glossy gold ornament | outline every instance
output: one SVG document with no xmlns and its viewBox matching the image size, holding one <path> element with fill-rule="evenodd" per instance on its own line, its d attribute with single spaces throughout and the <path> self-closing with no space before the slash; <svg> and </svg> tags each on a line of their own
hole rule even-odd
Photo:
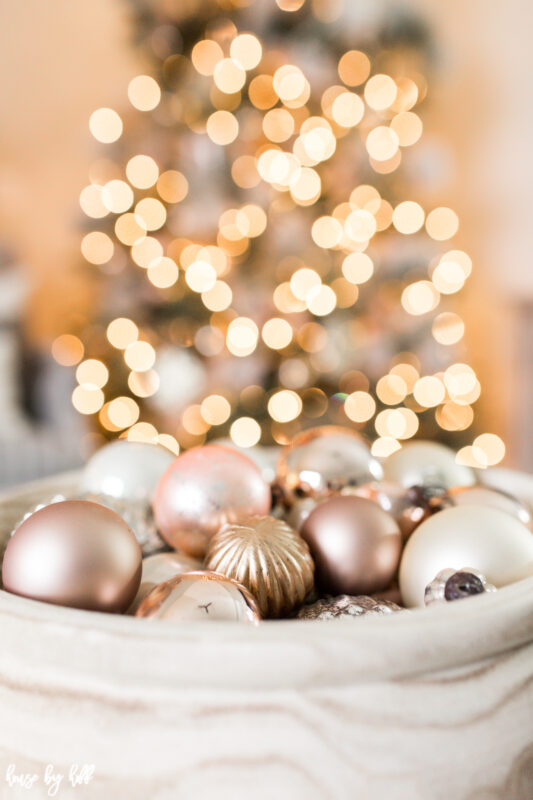
<svg viewBox="0 0 533 800">
<path fill-rule="evenodd" d="M 69 500 L 51 504 L 35 512 L 18 527 L 9 542 L 3 559 L 2 578 L 4 587 L 7 591 L 44 602 L 83 609 L 111 612 L 123 612 L 129 607 L 138 589 L 141 576 L 141 550 L 133 532 L 119 515 L 108 508 L 93 502 L 81 500 Z"/>
<path fill-rule="evenodd" d="M 263 617 L 279 617 L 288 613 L 302 603 L 313 586 L 314 565 L 307 546 L 300 536 L 282 520 L 268 517 L 244 519 L 240 524 L 227 525 L 211 539 L 205 562 L 206 569 L 216 571 L 234 579 L 245 586 L 255 596 Z"/>
<path fill-rule="evenodd" d="M 260 619 L 259 609 L 255 600 L 245 587 L 235 581 L 220 574 L 206 571 L 196 571 L 178 575 L 152 589 L 144 599 L 136 611 L 135 616 L 153 618 L 174 622 L 189 622 L 232 621 L 256 624 Z"/>
<path fill-rule="evenodd" d="M 302 527 L 301 534 L 308 544 L 315 563 L 317 586 L 328 594 L 367 594 L 381 591 L 389 586 L 397 569 L 401 548 L 401 533 L 394 518 L 370 500 L 353 496 L 334 496 L 319 504 L 310 514 Z"/>
<path fill-rule="evenodd" d="M 302 496 L 320 496 L 348 485 L 359 485 L 382 477 L 382 468 L 378 461 L 372 456 L 366 443 L 356 431 L 339 426 L 323 426 L 300 433 L 282 453 L 278 466 L 278 481 L 289 501 Z"/>
</svg>

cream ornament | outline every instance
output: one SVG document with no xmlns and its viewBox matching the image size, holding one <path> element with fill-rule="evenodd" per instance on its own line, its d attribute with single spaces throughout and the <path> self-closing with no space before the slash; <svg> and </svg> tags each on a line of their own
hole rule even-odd
<svg viewBox="0 0 533 800">
<path fill-rule="evenodd" d="M 474 485 L 477 481 L 474 473 L 468 466 L 457 464 L 455 452 L 446 446 L 439 443 L 427 441 L 415 441 L 407 444 L 387 458 L 383 465 L 385 481 L 396 483 L 408 488 L 415 486 L 435 486 L 445 488 Z"/>
<path fill-rule="evenodd" d="M 533 536 L 530 530 L 517 519 L 503 511 L 482 506 L 468 506 L 447 508 L 424 521 L 414 532 L 406 544 L 399 569 L 399 585 L 404 604 L 409 607 L 424 606 L 424 592 L 427 585 L 444 569 L 461 570 L 466 564 L 482 573 L 490 584 L 501 587 L 520 579 L 533 571 Z"/>
<path fill-rule="evenodd" d="M 116 440 L 104 446 L 91 457 L 83 470 L 79 489 L 81 493 L 108 495 L 112 497 L 134 501 L 150 502 L 159 480 L 169 465 L 177 458 L 173 453 L 161 445 L 123 440 Z"/>
</svg>

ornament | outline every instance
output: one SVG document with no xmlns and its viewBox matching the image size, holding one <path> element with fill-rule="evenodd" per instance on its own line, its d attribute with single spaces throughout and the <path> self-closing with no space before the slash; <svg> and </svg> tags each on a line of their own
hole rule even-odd
<svg viewBox="0 0 533 800">
<path fill-rule="evenodd" d="M 520 579 L 533 569 L 533 537 L 531 531 L 517 519 L 500 510 L 483 506 L 466 505 L 446 509 L 424 521 L 414 532 L 406 544 L 400 566 L 399 581 L 402 598 L 406 606 L 424 606 L 424 589 L 441 570 L 448 568 L 459 570 L 463 564 L 472 564 L 485 575 L 489 582 L 499 587 Z"/>
<path fill-rule="evenodd" d="M 358 485 L 382 477 L 382 466 L 372 456 L 368 447 L 360 435 L 351 429 L 338 426 L 323 426 L 300 433 L 282 453 L 278 467 L 278 482 L 282 487 L 288 500 L 307 495 L 320 496 L 332 490 L 338 490 L 347 485 Z"/>
<path fill-rule="evenodd" d="M 397 569 L 401 548 L 401 532 L 393 517 L 370 500 L 353 496 L 337 496 L 326 499 L 311 512 L 301 530 L 301 535 L 308 544 L 315 563 L 315 575 L 317 584 L 323 591 L 333 594 L 366 594 L 379 591 L 388 587 Z"/>
<path fill-rule="evenodd" d="M 11 531 L 10 536 L 13 536 L 15 532 L 25 520 L 37 511 L 49 505 L 64 501 L 68 499 L 67 496 L 59 493 L 53 495 L 48 498 L 44 499 L 26 511 L 21 519 L 16 523 Z"/>
<path fill-rule="evenodd" d="M 81 500 L 68 500 L 44 507 L 25 520 L 9 541 L 3 560 L 2 577 L 4 588 L 12 593 L 54 604 L 97 611 L 122 612 L 129 607 L 138 589 L 141 576 L 141 550 L 133 533 L 122 519 L 113 511 L 95 503 Z"/>
<path fill-rule="evenodd" d="M 524 524 L 531 528 L 532 520 L 531 512 L 524 504 L 507 492 L 494 488 L 490 488 L 480 485 L 469 487 L 454 487 L 450 489 L 448 493 L 451 504 L 457 506 L 470 505 L 474 504 L 499 509 L 517 518 Z"/>
<path fill-rule="evenodd" d="M 155 587 L 148 593 L 135 612 L 135 616 L 161 619 L 172 622 L 193 621 L 232 621 L 248 623 L 257 623 L 260 619 L 258 607 L 252 595 L 242 586 L 233 580 L 216 573 L 198 571 L 178 575 Z"/>
<path fill-rule="evenodd" d="M 358 487 L 346 487 L 341 490 L 341 495 L 352 495 L 362 497 L 377 503 L 382 509 L 393 516 L 399 526 L 404 540 L 406 540 L 421 521 L 429 516 L 429 499 L 419 488 L 413 489 L 407 489 L 398 484 L 385 482 L 371 482 Z"/>
<path fill-rule="evenodd" d="M 424 600 L 426 606 L 436 602 L 451 601 L 465 598 L 486 592 L 495 592 L 496 588 L 487 582 L 483 574 L 471 568 L 462 568 L 461 570 L 447 569 L 441 570 L 437 575 L 426 587 L 424 593 Z"/>
<path fill-rule="evenodd" d="M 390 455 L 384 463 L 384 477 L 386 481 L 397 483 L 408 488 L 415 486 L 431 486 L 446 489 L 457 486 L 470 486 L 476 483 L 475 473 L 469 467 L 457 463 L 454 451 L 442 444 L 428 441 L 414 441 L 406 444 L 399 450 Z"/>
<path fill-rule="evenodd" d="M 226 525 L 210 541 L 205 562 L 206 569 L 218 572 L 236 580 L 247 588 L 256 598 L 262 617 L 278 617 L 286 615 L 296 607 L 302 604 L 313 585 L 314 565 L 307 545 L 298 534 L 283 521 L 270 517 L 259 517 L 244 520 L 237 524 Z"/>
<path fill-rule="evenodd" d="M 184 555 L 174 552 L 169 553 L 159 553 L 143 559 L 141 581 L 137 594 L 128 612 L 133 613 L 138 607 L 146 595 L 157 585 L 164 582 L 177 575 L 189 572 L 201 570 L 202 566 L 201 562 Z"/>
<path fill-rule="evenodd" d="M 292 505 L 286 514 L 286 521 L 292 528 L 298 532 L 300 531 L 302 526 L 309 515 L 316 507 L 320 501 L 312 497 L 303 497 L 305 498 L 295 499 Z"/>
<path fill-rule="evenodd" d="M 194 448 L 180 455 L 162 477 L 156 491 L 153 507 L 158 528 L 162 536 L 172 547 L 194 557 L 200 557 L 205 554 L 209 540 L 225 523 L 236 522 L 243 517 L 267 515 L 270 509 L 271 501 L 270 486 L 264 481 L 258 467 L 247 457 L 231 449 L 217 445 L 208 445 Z"/>
<path fill-rule="evenodd" d="M 81 476 L 80 493 L 103 495 L 129 500 L 150 502 L 159 480 L 164 472 L 176 458 L 174 454 L 161 445 L 123 440 L 116 440 L 98 450 L 88 461 Z"/>
<path fill-rule="evenodd" d="M 250 458 L 259 468 L 265 481 L 272 484 L 276 476 L 277 466 L 281 450 L 280 446 L 263 446 L 259 445 L 247 448 L 236 446 L 230 438 L 224 438 L 211 441 L 211 444 L 218 444 L 235 450 Z"/>
<path fill-rule="evenodd" d="M 301 608 L 297 614 L 297 619 L 308 620 L 328 620 L 343 617 L 357 617 L 369 614 L 387 615 L 403 609 L 395 603 L 385 600 L 377 600 L 367 596 L 351 596 L 345 594 L 335 597 L 321 599 L 314 603 Z"/>
<path fill-rule="evenodd" d="M 151 506 L 144 501 L 128 500 L 121 498 L 115 498 L 108 495 L 86 493 L 78 496 L 77 499 L 89 500 L 107 507 L 118 513 L 133 531 L 141 547 L 143 557 L 168 549 L 168 546 L 159 535 Z"/>
</svg>

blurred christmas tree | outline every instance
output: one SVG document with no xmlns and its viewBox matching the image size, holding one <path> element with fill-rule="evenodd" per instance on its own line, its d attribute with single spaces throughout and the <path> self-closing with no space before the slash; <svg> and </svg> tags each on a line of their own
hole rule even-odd
<svg viewBox="0 0 533 800">
<path fill-rule="evenodd" d="M 80 412 L 96 415 L 102 432 L 162 441 L 175 449 L 228 435 L 238 445 L 288 441 L 301 427 L 328 422 L 349 423 L 366 431 L 376 454 L 386 454 L 417 433 L 461 442 L 474 417 L 472 406 L 480 394 L 479 382 L 462 354 L 463 321 L 449 306 L 448 297 L 461 289 L 472 268 L 470 258 L 450 242 L 458 228 L 457 216 L 449 207 L 423 208 L 435 169 L 435 151 L 415 147 L 423 132 L 419 109 L 427 95 L 424 74 L 431 59 L 425 29 L 397 4 L 327 0 L 164 0 L 133 3 L 139 47 L 147 61 L 146 74 L 133 78 L 128 88 L 129 110 L 97 109 L 89 121 L 93 137 L 106 144 L 105 157 L 95 162 L 80 201 L 92 229 L 83 237 L 82 254 L 102 280 L 100 305 L 90 328 L 81 332 L 86 360 L 79 363 L 73 402 Z"/>
</svg>

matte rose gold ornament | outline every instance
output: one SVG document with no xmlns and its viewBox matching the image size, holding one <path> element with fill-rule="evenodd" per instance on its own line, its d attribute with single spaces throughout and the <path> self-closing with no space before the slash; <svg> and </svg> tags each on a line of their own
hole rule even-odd
<svg viewBox="0 0 533 800">
<path fill-rule="evenodd" d="M 194 571 L 201 570 L 202 566 L 201 561 L 176 552 L 154 554 L 142 560 L 142 571 L 141 582 L 135 598 L 128 612 L 131 614 L 136 610 L 144 598 L 155 586 L 160 584 L 179 574 Z"/>
<path fill-rule="evenodd" d="M 255 600 L 246 588 L 235 581 L 217 573 L 196 571 L 176 576 L 152 589 L 137 609 L 135 616 L 155 618 L 173 622 L 194 621 L 232 621 L 255 624 L 261 619 Z"/>
<path fill-rule="evenodd" d="M 399 527 L 391 515 L 381 509 L 375 502 L 356 496 L 337 496 L 324 500 L 309 516 L 302 527 L 301 535 L 308 542 L 315 564 L 315 577 L 317 584 L 324 592 L 332 594 L 368 594 L 386 589 L 391 582 L 397 569 L 400 555 L 402 539 Z"/>
<path fill-rule="evenodd" d="M 359 485 L 382 477 L 382 468 L 378 461 L 372 456 L 368 447 L 360 435 L 351 429 L 338 426 L 323 426 L 300 433 L 282 453 L 278 466 L 278 482 L 282 487 L 289 502 L 300 496 L 321 496 L 331 491 L 338 490 L 347 485 Z"/>
<path fill-rule="evenodd" d="M 3 586 L 7 591 L 40 601 L 83 609 L 110 612 L 123 612 L 129 607 L 138 589 L 141 576 L 141 550 L 134 534 L 121 517 L 113 511 L 96 503 L 80 500 L 69 500 L 44 507 L 26 519 L 18 528 L 8 543 L 4 557 L 2 571 Z"/>
<path fill-rule="evenodd" d="M 341 494 L 359 496 L 375 502 L 385 511 L 393 516 L 400 528 L 404 540 L 408 538 L 417 526 L 431 514 L 426 502 L 414 491 L 393 483 L 383 482 L 371 482 L 358 487 L 347 487 L 341 490 Z"/>
<path fill-rule="evenodd" d="M 240 524 L 227 525 L 212 538 L 206 556 L 205 566 L 209 570 L 213 570 L 236 580 L 247 588 L 256 599 L 263 617 L 279 617 L 287 614 L 303 602 L 313 586 L 314 565 L 307 545 L 298 534 L 283 521 L 272 517 L 244 519 Z"/>
<path fill-rule="evenodd" d="M 232 449 L 215 444 L 194 448 L 179 456 L 163 475 L 156 490 L 153 508 L 160 533 L 172 547 L 194 557 L 201 557 L 205 554 L 209 540 L 225 523 L 235 522 L 244 517 L 268 514 L 271 504 L 270 488 L 263 478 L 260 469 L 247 457 Z"/>
</svg>

